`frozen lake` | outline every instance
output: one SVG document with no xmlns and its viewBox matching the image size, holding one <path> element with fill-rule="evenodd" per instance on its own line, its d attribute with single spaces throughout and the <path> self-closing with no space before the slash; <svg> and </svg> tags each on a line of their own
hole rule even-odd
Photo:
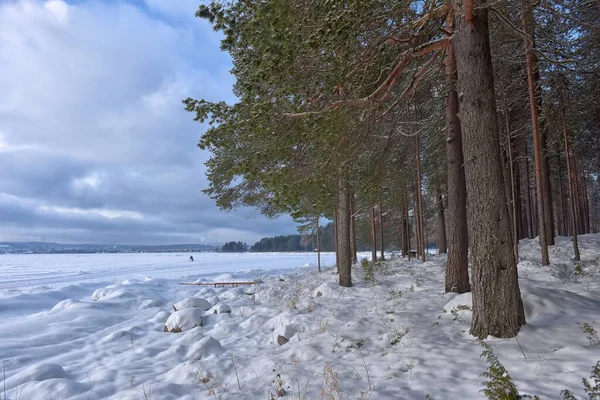
<svg viewBox="0 0 600 400">
<path fill-rule="evenodd" d="M 104 254 L 0 254 L 0 298 L 25 293 L 45 291 L 79 283 L 96 283 L 103 284 L 131 279 L 160 278 L 189 280 L 204 279 L 208 280 L 222 274 L 231 274 L 237 279 L 257 278 L 264 274 L 275 274 L 310 264 L 317 265 L 317 253 L 227 253 L 205 252 L 203 253 L 128 253 Z M 322 265 L 331 265 L 335 263 L 335 253 L 322 253 L 321 258 Z M 194 262 L 189 261 L 190 254 L 194 256 Z"/>
</svg>

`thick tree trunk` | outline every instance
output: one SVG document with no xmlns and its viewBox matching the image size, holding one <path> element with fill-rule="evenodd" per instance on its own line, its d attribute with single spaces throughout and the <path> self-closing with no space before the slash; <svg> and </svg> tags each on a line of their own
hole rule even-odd
<svg viewBox="0 0 600 400">
<path fill-rule="evenodd" d="M 438 186 L 436 196 L 437 213 L 438 219 L 438 254 L 443 254 L 447 253 L 446 235 L 445 216 L 443 200 L 442 196 L 441 191 Z"/>
<path fill-rule="evenodd" d="M 447 92 L 446 105 L 446 125 L 448 197 L 448 253 L 447 266 L 445 274 L 445 291 L 462 293 L 470 291 L 468 265 L 468 237 L 466 199 L 466 184 L 465 179 L 461 123 L 458 116 L 459 108 L 459 102 L 456 87 L 457 74 L 455 54 L 452 46 L 447 46 L 445 62 L 446 88 Z M 452 33 L 454 29 L 453 13 L 449 14 L 445 28 Z"/>
<path fill-rule="evenodd" d="M 525 38 L 526 66 L 528 81 L 529 97 L 529 101 L 531 113 L 533 141 L 534 145 L 534 155 L 538 214 L 539 242 L 541 249 L 541 258 L 542 266 L 549 265 L 548 240 L 547 213 L 547 194 L 544 187 L 543 164 L 544 164 L 540 134 L 538 102 L 536 98 L 535 81 L 534 73 L 537 66 L 537 61 L 534 54 L 533 43 L 530 39 Z M 532 25 L 533 23 L 531 10 L 528 5 L 523 9 L 522 23 L 523 29 L 530 37 L 533 32 Z"/>
<path fill-rule="evenodd" d="M 521 299 L 508 212 L 503 200 L 504 196 L 501 155 L 499 145 L 499 132 L 496 109 L 488 26 L 488 13 L 486 8 L 478 8 L 476 1 L 472 23 L 465 20 L 463 0 L 453 0 L 457 32 L 451 37 L 457 58 L 458 76 L 458 92 L 462 94 L 460 101 L 460 116 L 463 133 L 463 151 L 465 158 L 465 173 L 467 185 L 469 237 L 473 271 L 473 317 L 470 334 L 482 339 L 490 335 L 498 337 L 514 337 L 525 322 L 523 304 Z"/>
<path fill-rule="evenodd" d="M 371 229 L 371 243 L 372 257 L 372 261 L 377 261 L 377 241 L 376 226 L 375 215 L 374 204 L 370 202 Z"/>
<path fill-rule="evenodd" d="M 343 176 L 338 182 L 337 199 L 337 230 L 336 228 L 337 244 L 336 259 L 339 275 L 339 285 L 348 287 L 352 286 L 351 273 L 351 268 L 352 264 L 350 248 L 350 207 L 349 184 L 347 176 Z"/>
<path fill-rule="evenodd" d="M 380 240 L 380 257 L 383 261 L 384 257 L 384 232 L 383 217 L 382 204 L 381 200 L 379 200 L 378 205 L 379 220 Z"/>
<path fill-rule="evenodd" d="M 571 152 L 569 144 L 569 133 L 568 126 L 566 121 L 565 104 L 561 90 L 560 99 L 562 114 L 563 130 L 563 134 L 565 146 L 565 152 L 567 164 L 571 203 L 571 228 L 573 241 L 574 259 L 576 261 L 580 261 L 580 254 L 578 244 L 578 225 L 576 207 L 577 196 L 575 194 L 576 191 L 572 159 L 571 158 Z"/>
<path fill-rule="evenodd" d="M 422 260 L 424 263 L 426 260 L 425 250 L 424 219 L 422 189 L 422 171 L 421 166 L 420 143 L 420 138 L 418 134 L 416 137 L 416 152 L 417 174 L 417 197 L 419 229 L 419 238 L 420 248 L 419 250 L 421 254 Z"/>
</svg>

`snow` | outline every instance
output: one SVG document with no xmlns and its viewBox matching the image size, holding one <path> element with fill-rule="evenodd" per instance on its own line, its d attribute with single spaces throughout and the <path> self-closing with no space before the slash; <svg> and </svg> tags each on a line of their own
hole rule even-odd
<svg viewBox="0 0 600 400">
<path fill-rule="evenodd" d="M 423 399 L 427 393 L 434 399 L 483 399 L 481 374 L 487 367 L 479 341 L 469 335 L 472 294 L 443 294 L 445 256 L 431 256 L 426 263 L 395 258 L 384 267 L 375 270 L 376 283 L 364 280 L 360 265 L 353 267 L 354 288 L 339 287 L 334 269 L 326 268 L 320 274 L 315 269 L 316 254 L 236 254 L 196 253 L 194 262 L 187 261 L 189 254 L 16 255 L 0 255 L 0 357 L 5 369 L 6 399 L 211 399 L 264 399 L 273 394 L 286 392 L 283 398 L 296 399 L 340 398 L 347 399 Z M 585 333 L 584 323 L 600 331 L 600 235 L 581 235 L 581 273 L 574 272 L 570 238 L 560 238 L 550 249 L 551 267 L 541 267 L 537 241 L 521 241 L 519 270 L 521 289 L 528 323 L 515 339 L 485 339 L 510 373 L 521 393 L 557 399 L 564 388 L 583 398 L 582 380 L 600 358 L 600 340 L 595 333 Z M 233 287 L 183 286 L 178 282 L 256 281 L 263 283 Z M 335 255 L 325 254 L 323 263 L 331 265 Z"/>
</svg>

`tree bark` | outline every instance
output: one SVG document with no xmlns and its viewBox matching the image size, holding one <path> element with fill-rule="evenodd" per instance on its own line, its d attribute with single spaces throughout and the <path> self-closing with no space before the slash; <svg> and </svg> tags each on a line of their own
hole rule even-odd
<svg viewBox="0 0 600 400">
<path fill-rule="evenodd" d="M 461 123 L 458 116 L 459 110 L 459 101 L 456 89 L 457 73 L 456 61 L 453 46 L 449 45 L 446 51 L 445 68 L 447 97 L 446 102 L 446 133 L 448 196 L 448 253 L 447 266 L 445 274 L 445 291 L 462 293 L 470 291 L 468 264 L 468 230 L 467 226 L 466 191 Z M 450 33 L 454 32 L 454 17 L 451 11 L 446 21 L 446 28 Z"/>
<path fill-rule="evenodd" d="M 378 205 L 379 218 L 380 242 L 380 257 L 383 261 L 384 257 L 384 232 L 383 219 L 382 204 L 381 200 L 379 200 Z"/>
<path fill-rule="evenodd" d="M 574 261 L 580 261 L 580 254 L 578 244 L 578 225 L 576 209 L 576 197 L 575 193 L 576 191 L 573 167 L 571 156 L 571 152 L 569 144 L 569 132 L 566 120 L 565 103 L 563 98 L 562 89 L 559 96 L 562 111 L 563 133 L 565 148 L 565 152 L 567 164 L 571 203 L 571 222 L 574 256 Z"/>
<path fill-rule="evenodd" d="M 437 211 L 438 221 L 438 254 L 443 254 L 447 253 L 446 234 L 445 214 L 442 194 L 438 186 L 436 196 Z"/>
<path fill-rule="evenodd" d="M 349 184 L 347 176 L 343 176 L 338 180 L 337 203 L 337 227 L 336 232 L 337 242 L 336 259 L 339 275 L 339 285 L 348 287 L 352 286 L 351 273 L 351 269 L 352 263 L 350 249 L 350 207 Z"/>
<path fill-rule="evenodd" d="M 529 97 L 529 101 L 531 113 L 533 141 L 534 145 L 534 154 L 536 185 L 539 235 L 539 242 L 541 249 L 541 262 L 543 266 L 549 265 L 548 238 L 548 228 L 546 223 L 547 195 L 544 190 L 543 161 L 542 149 L 540 135 L 538 102 L 536 98 L 535 81 L 534 76 L 537 63 L 534 53 L 533 43 L 529 38 L 525 38 L 526 66 L 528 81 Z M 528 5 L 523 8 L 522 23 L 524 32 L 531 36 L 533 32 L 532 25 L 532 12 Z"/>
<path fill-rule="evenodd" d="M 522 189 L 522 194 L 524 195 L 525 207 L 524 229 L 527 238 L 534 238 L 533 225 L 533 215 L 532 208 L 530 187 L 529 170 L 529 160 L 527 142 L 526 138 L 522 138 L 521 140 L 524 151 L 524 156 L 521 160 L 521 172 L 522 182 L 524 182 L 524 186 Z"/>
<path fill-rule="evenodd" d="M 317 247 L 318 263 L 318 272 L 321 272 L 321 249 L 320 232 L 319 217 L 317 217 L 316 224 Z"/>
<path fill-rule="evenodd" d="M 524 310 L 521 298 L 507 207 L 504 203 L 504 194 L 501 157 L 499 145 L 499 130 L 497 118 L 488 26 L 488 12 L 486 8 L 475 7 L 472 22 L 465 20 L 463 0 L 453 0 L 456 25 L 456 31 L 452 38 L 458 69 L 458 91 L 462 96 L 460 100 L 460 116 L 463 133 L 463 151 L 465 158 L 470 249 L 473 269 L 473 317 L 470 334 L 482 339 L 490 335 L 498 337 L 514 337 L 525 322 Z"/>
<path fill-rule="evenodd" d="M 404 221 L 405 237 L 407 252 L 409 262 L 410 260 L 411 241 L 410 228 L 410 222 L 408 212 L 408 201 L 407 199 L 406 204 L 406 205 L 404 209 Z"/>
<path fill-rule="evenodd" d="M 560 151 L 557 151 L 557 160 L 559 180 L 559 215 L 557 219 L 558 225 L 558 232 L 561 237 L 567 235 L 566 224 L 565 222 L 567 213 L 566 211 L 565 198 L 566 195 L 564 190 L 563 175 L 562 168 L 562 164 L 560 156 Z"/>
<path fill-rule="evenodd" d="M 371 227 L 371 243 L 372 257 L 372 261 L 377 261 L 377 240 L 376 227 L 375 214 L 374 205 L 371 201 L 370 205 Z"/>
<path fill-rule="evenodd" d="M 355 212 L 355 196 L 354 192 L 350 192 L 350 211 L 351 215 L 350 226 L 350 247 L 352 262 L 354 265 L 357 261 L 356 238 L 355 221 L 356 217 Z"/>
<path fill-rule="evenodd" d="M 420 139 L 419 135 L 416 135 L 416 152 L 417 174 L 417 197 L 418 213 L 417 217 L 419 222 L 419 237 L 420 249 L 418 249 L 421 253 L 422 261 L 425 262 L 426 260 L 425 250 L 424 235 L 424 225 L 423 208 L 422 185 L 422 173 L 421 166 L 420 143 Z"/>
<path fill-rule="evenodd" d="M 403 257 L 407 257 L 410 261 L 410 242 L 408 229 L 408 225 L 407 210 L 408 205 L 405 199 L 405 203 L 402 208 L 401 226 L 402 234 L 402 247 Z"/>
<path fill-rule="evenodd" d="M 517 199 L 516 194 L 515 175 L 513 166 L 514 162 L 513 158 L 512 149 L 511 130 L 507 104 L 506 99 L 506 93 L 504 90 L 503 95 L 503 105 L 505 118 L 505 122 L 507 141 L 506 148 L 507 146 L 508 166 L 509 164 L 508 172 L 510 179 L 509 191 L 510 193 L 509 201 L 511 206 L 509 212 L 511 218 L 515 259 L 518 263 L 519 257 L 518 247 L 519 241 L 518 228 L 517 209 L 516 205 Z"/>
</svg>

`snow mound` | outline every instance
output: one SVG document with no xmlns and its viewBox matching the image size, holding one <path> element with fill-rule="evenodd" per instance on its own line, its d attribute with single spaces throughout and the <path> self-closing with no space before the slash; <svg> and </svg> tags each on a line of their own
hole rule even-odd
<svg viewBox="0 0 600 400">
<path fill-rule="evenodd" d="M 65 379 L 70 380 L 71 376 L 60 366 L 56 364 L 46 363 L 41 363 L 28 368 L 20 372 L 10 379 L 9 386 L 17 386 L 27 382 L 33 382 L 44 381 L 52 379 Z"/>
<path fill-rule="evenodd" d="M 209 310 L 213 305 L 207 300 L 203 298 L 195 297 L 190 297 L 192 298 L 187 298 L 174 304 L 173 307 L 175 311 L 179 311 L 184 309 L 193 308 L 198 308 L 204 311 Z"/>
<path fill-rule="evenodd" d="M 192 344 L 191 348 L 188 354 L 188 359 L 193 360 L 202 360 L 212 355 L 218 355 L 222 353 L 222 347 L 221 343 L 217 340 L 210 336 L 206 336 L 196 343 Z"/>
<path fill-rule="evenodd" d="M 288 342 L 297 332 L 296 326 L 292 325 L 280 325 L 274 330 L 273 335 L 273 339 L 276 344 L 282 345 Z"/>
<path fill-rule="evenodd" d="M 470 292 L 461 294 L 455 295 L 451 300 L 444 305 L 443 310 L 449 312 L 453 309 L 459 309 L 467 307 L 472 308 L 472 293 Z"/>
<path fill-rule="evenodd" d="M 332 282 L 325 282 L 313 290 L 313 297 L 320 297 L 339 298 L 342 293 L 342 290 L 340 286 Z"/>
<path fill-rule="evenodd" d="M 527 322 L 551 322 L 561 318 L 569 317 L 564 312 L 565 309 L 578 310 L 579 313 L 591 315 L 595 315 L 600 308 L 600 301 L 588 298 L 572 292 L 558 289 L 546 288 L 530 288 L 521 290 Z"/>
<path fill-rule="evenodd" d="M 472 320 L 472 292 L 460 294 L 454 296 L 450 301 L 446 303 L 442 309 L 443 314 L 451 317 L 453 321 L 456 321 L 465 323 L 470 324 Z"/>
<path fill-rule="evenodd" d="M 215 305 L 215 306 L 208 310 L 207 314 L 216 314 L 231 313 L 232 311 L 231 307 L 224 303 L 220 303 Z"/>
<path fill-rule="evenodd" d="M 36 399 L 40 398 L 40 394 L 46 394 L 46 398 L 57 399 L 66 399 L 81 395 L 90 391 L 90 384 L 84 384 L 67 379 L 55 378 L 39 382 L 32 382 L 25 384 L 19 388 L 20 398 L 27 399 Z"/>
<path fill-rule="evenodd" d="M 204 288 L 200 290 L 194 297 L 200 297 L 207 298 L 211 296 L 216 296 L 217 294 L 217 293 L 214 289 L 210 288 Z"/>
<path fill-rule="evenodd" d="M 170 317 L 167 320 L 164 327 L 164 332 L 172 332 L 176 333 L 186 331 L 191 329 L 197 326 L 203 326 L 202 318 L 203 314 L 203 310 L 196 308 L 188 308 L 172 313 Z"/>
</svg>

